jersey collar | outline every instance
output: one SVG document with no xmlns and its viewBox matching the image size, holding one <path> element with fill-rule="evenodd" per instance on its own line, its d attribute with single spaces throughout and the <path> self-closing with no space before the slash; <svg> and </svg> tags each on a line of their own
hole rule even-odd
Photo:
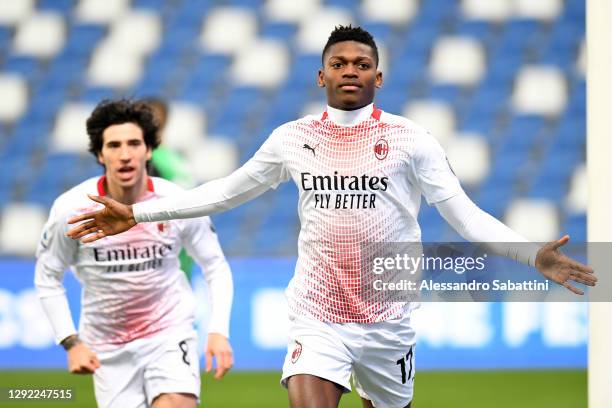
<svg viewBox="0 0 612 408">
<path fill-rule="evenodd" d="M 98 179 L 97 186 L 98 195 L 101 196 L 106 196 L 106 191 L 104 187 L 106 179 L 106 178 L 105 174 Z M 151 192 L 155 192 L 154 187 L 152 179 L 149 177 L 147 177 L 147 190 Z"/>
<path fill-rule="evenodd" d="M 328 119 L 341 126 L 353 126 L 366 120 L 370 117 L 378 121 L 380 120 L 382 111 L 372 103 L 359 109 L 349 111 L 333 108 L 328 105 L 326 110 L 321 117 L 321 121 Z"/>
</svg>

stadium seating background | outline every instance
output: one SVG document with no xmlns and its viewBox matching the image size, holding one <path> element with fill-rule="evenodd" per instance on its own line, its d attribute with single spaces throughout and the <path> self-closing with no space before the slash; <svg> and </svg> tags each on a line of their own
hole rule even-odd
<svg viewBox="0 0 612 408">
<path fill-rule="evenodd" d="M 430 128 L 446 149 L 451 162 L 469 195 L 483 208 L 538 242 L 553 239 L 563 232 L 585 242 L 586 183 L 584 165 L 585 135 L 584 2 L 578 0 L 530 2 L 515 0 L 486 1 L 464 0 L 381 1 L 305 0 L 300 2 L 264 0 L 107 0 L 0 1 L 0 143 L 0 254 L 32 256 L 39 231 L 54 198 L 71 186 L 102 171 L 87 152 L 83 120 L 101 98 L 159 96 L 172 102 L 172 116 L 166 136 L 167 143 L 183 151 L 199 181 L 223 175 L 248 159 L 276 126 L 324 107 L 324 93 L 314 85 L 321 47 L 333 24 L 353 22 L 370 30 L 380 44 L 385 82 L 375 101 L 383 110 L 408 116 Z M 296 188 L 288 183 L 248 204 L 214 218 L 225 250 L 232 256 L 294 255 L 299 227 Z M 434 210 L 423 203 L 420 218 L 425 241 L 458 239 Z"/>
</svg>

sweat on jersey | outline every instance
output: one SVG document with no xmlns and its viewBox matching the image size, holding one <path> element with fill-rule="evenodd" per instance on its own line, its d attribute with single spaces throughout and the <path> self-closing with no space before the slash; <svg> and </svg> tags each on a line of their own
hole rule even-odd
<svg viewBox="0 0 612 408">
<path fill-rule="evenodd" d="M 384 112 L 371 104 L 356 111 L 341 111 L 330 107 L 321 115 L 311 115 L 285 124 L 276 129 L 251 159 L 229 176 L 205 184 L 178 196 L 134 205 L 134 214 L 138 223 L 206 215 L 232 208 L 291 178 L 299 189 L 298 213 L 301 224 L 298 246 L 298 259 L 294 276 L 286 290 L 291 312 L 331 322 L 374 322 L 398 318 L 405 313 L 407 304 L 399 302 L 381 302 L 378 294 L 362 290 L 363 269 L 361 263 L 361 245 L 371 242 L 420 242 L 421 234 L 417 219 L 422 194 L 430 205 L 464 193 L 458 180 L 450 168 L 442 148 L 433 136 L 410 120 Z"/>
<path fill-rule="evenodd" d="M 45 311 L 53 327 L 57 343 L 76 332 L 62 284 L 63 272 L 70 266 L 82 285 L 82 305 L 78 336 L 95 351 L 113 350 L 135 339 L 150 337 L 168 330 L 185 328 L 192 330 L 196 300 L 184 274 L 180 269 L 178 255 L 183 246 L 202 268 L 210 289 L 211 315 L 209 331 L 228 336 L 233 287 L 231 273 L 209 218 L 169 221 L 138 225 L 127 232 L 85 244 L 67 237 L 65 232 L 70 228 L 66 221 L 71 217 L 100 209 L 101 205 L 90 200 L 86 194 L 104 195 L 104 177 L 87 180 L 58 197 L 52 207 L 37 250 L 35 285 Z M 139 201 L 146 201 L 179 193 L 183 190 L 171 182 L 158 178 L 148 178 L 148 190 Z"/>
</svg>

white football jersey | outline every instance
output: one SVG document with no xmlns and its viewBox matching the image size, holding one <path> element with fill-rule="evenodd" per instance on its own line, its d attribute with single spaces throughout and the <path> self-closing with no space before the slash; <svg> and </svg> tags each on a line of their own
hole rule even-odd
<svg viewBox="0 0 612 408">
<path fill-rule="evenodd" d="M 169 221 L 138 225 L 124 233 L 85 244 L 67 237 L 66 232 L 70 227 L 66 221 L 71 217 L 99 209 L 103 206 L 88 199 L 87 194 L 104 195 L 104 177 L 87 180 L 58 197 L 53 206 L 38 249 L 35 283 L 41 298 L 63 295 L 62 276 L 67 267 L 71 266 L 82 285 L 82 300 L 79 333 L 82 340 L 95 350 L 102 351 L 114 349 L 135 339 L 150 337 L 172 328 L 193 329 L 195 299 L 185 274 L 181 271 L 178 256 L 183 246 L 203 269 L 211 286 L 212 310 L 210 330 L 228 336 L 232 291 L 230 271 L 209 218 Z M 181 189 L 172 183 L 159 178 L 149 178 L 147 191 L 141 202 L 179 193 Z M 67 333 L 58 333 L 67 324 L 57 324 L 56 334 L 59 342 Z"/>
<path fill-rule="evenodd" d="M 276 130 L 245 167 L 251 176 L 265 183 L 276 183 L 292 178 L 300 192 L 298 208 L 301 224 L 296 272 L 287 289 L 290 308 L 295 312 L 311 314 L 321 320 L 335 322 L 372 322 L 392 319 L 402 315 L 404 304 L 391 302 L 380 302 L 384 295 L 365 291 L 362 273 L 362 248 L 366 243 L 420 242 L 421 233 L 417 220 L 422 194 L 430 204 L 447 199 L 462 191 L 459 183 L 449 166 L 442 148 L 431 135 L 407 119 L 386 113 L 373 106 L 368 106 L 369 115 L 354 126 L 343 126 L 331 121 L 327 112 L 320 116 L 309 116 L 283 125 Z M 270 171 L 270 163 L 276 164 L 276 172 Z"/>
<path fill-rule="evenodd" d="M 460 184 L 450 167 L 441 146 L 428 132 L 408 119 L 383 112 L 372 104 L 356 111 L 340 111 L 329 107 L 321 116 L 310 115 L 278 127 L 250 160 L 228 177 L 205 184 L 173 199 L 145 202 L 134 206 L 135 217 L 140 222 L 182 217 L 191 217 L 225 210 L 243 202 L 282 182 L 293 179 L 299 190 L 298 210 L 301 226 L 298 245 L 298 259 L 294 276 L 287 290 L 289 305 L 292 312 L 331 322 L 377 322 L 401 317 L 406 311 L 407 303 L 383 301 L 387 295 L 365 288 L 365 282 L 369 279 L 362 264 L 362 248 L 369 243 L 420 242 L 421 234 L 417 219 L 422 194 L 431 205 L 462 193 Z"/>
</svg>

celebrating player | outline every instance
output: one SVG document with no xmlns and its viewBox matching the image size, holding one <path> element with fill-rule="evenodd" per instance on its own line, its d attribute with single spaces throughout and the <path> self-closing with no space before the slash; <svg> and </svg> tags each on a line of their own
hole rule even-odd
<svg viewBox="0 0 612 408">
<path fill-rule="evenodd" d="M 359 27 L 339 26 L 332 32 L 322 52 L 322 67 L 318 74 L 318 85 L 326 90 L 328 107 L 325 112 L 287 123 L 276 129 L 253 157 L 231 175 L 169 198 L 129 206 L 103 197 L 92 198 L 105 205 L 104 209 L 75 217 L 70 222 L 83 222 L 69 231 L 71 237 L 93 242 L 147 222 L 202 216 L 230 209 L 291 178 L 298 186 L 301 227 L 296 270 L 287 290 L 290 313 L 290 338 L 281 381 L 287 386 L 292 407 L 336 407 L 343 392 L 350 391 L 350 375 L 365 407 L 409 407 L 413 397 L 415 333 L 411 325 L 411 302 L 379 302 L 377 298 L 364 297 L 360 283 L 364 271 L 361 258 L 361 245 L 370 242 L 420 242 L 421 234 L 417 219 L 422 194 L 465 239 L 480 242 L 525 242 L 524 238 L 481 210 L 467 197 L 449 166 L 443 151 L 434 137 L 410 120 L 384 112 L 373 104 L 375 92 L 382 84 L 382 73 L 377 70 L 379 52 L 371 35 Z M 541 248 L 508 245 L 507 255 L 519 261 L 533 265 L 547 277 L 578 293 L 570 280 L 593 285 L 595 280 L 591 269 L 566 257 L 556 250 L 569 239 L 565 237 Z"/>
<path fill-rule="evenodd" d="M 212 311 L 206 353 L 207 372 L 211 370 L 213 355 L 217 364 L 216 378 L 221 378 L 233 364 L 233 353 L 228 341 L 229 321 L 233 291 L 231 274 L 210 219 L 204 218 L 143 224 L 123 234 L 103 239 L 95 243 L 80 243 L 66 236 L 67 219 L 96 209 L 86 194 L 110 198 L 127 205 L 180 194 L 182 189 L 168 181 L 147 176 L 147 165 L 153 150 L 158 144 L 156 123 L 148 106 L 126 100 L 101 102 L 87 120 L 87 129 L 90 139 L 90 151 L 104 168 L 104 176 L 87 180 L 58 197 L 53 206 L 38 248 L 35 283 L 43 307 L 52 325 L 57 340 L 67 351 L 69 372 L 80 374 L 93 374 L 97 403 L 102 407 L 196 407 L 200 389 L 200 377 L 194 320 L 195 299 L 184 273 L 180 271 L 178 255 L 182 247 L 186 248 L 202 268 L 209 286 Z M 72 267 L 83 286 L 82 309 L 78 334 L 75 329 L 62 283 L 63 273 L 68 266 Z"/>
</svg>

